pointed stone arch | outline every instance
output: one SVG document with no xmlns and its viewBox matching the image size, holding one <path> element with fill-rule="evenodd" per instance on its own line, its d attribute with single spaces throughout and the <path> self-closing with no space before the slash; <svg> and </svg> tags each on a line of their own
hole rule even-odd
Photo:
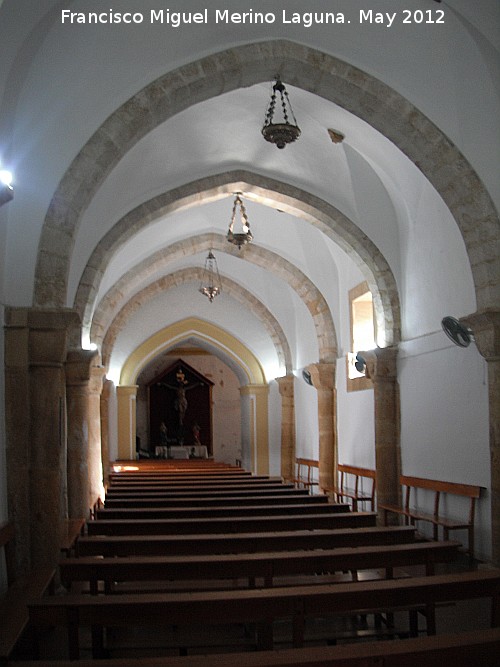
<svg viewBox="0 0 500 667">
<path fill-rule="evenodd" d="M 397 92 L 368 74 L 332 56 L 287 40 L 275 40 L 234 47 L 180 67 L 147 85 L 112 114 L 83 147 L 63 177 L 52 199 L 42 229 L 35 273 L 34 305 L 40 307 L 62 307 L 66 305 L 69 269 L 76 231 L 82 216 L 100 185 L 127 151 L 144 136 L 161 123 L 190 106 L 237 88 L 273 79 L 277 70 L 291 84 L 332 101 L 363 119 L 389 139 L 417 165 L 443 198 L 455 219 L 463 237 L 470 261 L 475 286 L 478 309 L 500 306 L 500 280 L 497 269 L 500 258 L 499 217 L 489 194 L 472 167 L 456 147 L 428 118 Z"/>
<path fill-rule="evenodd" d="M 262 366 L 256 357 L 247 347 L 228 332 L 214 324 L 197 318 L 187 318 L 162 329 L 146 339 L 129 355 L 122 367 L 120 378 L 120 385 L 134 385 L 139 374 L 150 360 L 169 349 L 190 339 L 195 339 L 209 346 L 235 370 L 242 384 L 266 384 L 266 379 Z"/>
<path fill-rule="evenodd" d="M 119 458 L 129 459 L 134 457 L 135 447 L 135 439 L 136 381 L 141 371 L 152 359 L 178 344 L 195 341 L 202 346 L 210 350 L 231 367 L 239 379 L 242 408 L 242 445 L 243 457 L 247 467 L 261 474 L 269 474 L 268 386 L 263 369 L 255 355 L 242 343 L 226 331 L 215 325 L 197 318 L 187 318 L 162 329 L 145 340 L 129 355 L 122 368 L 119 385 L 117 389 L 118 411 L 118 442 Z"/>
<path fill-rule="evenodd" d="M 110 322 L 107 320 L 109 304 L 114 302 L 115 286 L 108 294 L 103 301 L 102 306 L 97 310 L 94 318 L 91 339 L 101 350 L 102 361 L 105 366 L 108 364 L 116 338 L 134 312 L 138 310 L 143 303 L 153 298 L 158 294 L 186 282 L 199 282 L 203 276 L 203 270 L 199 267 L 193 267 L 174 272 L 157 280 L 133 295 Z M 290 347 L 280 324 L 267 308 L 247 290 L 240 285 L 226 277 L 221 275 L 222 291 L 229 294 L 252 311 L 264 326 L 274 344 L 279 363 L 285 370 L 286 374 L 291 373 L 293 368 Z"/>
</svg>

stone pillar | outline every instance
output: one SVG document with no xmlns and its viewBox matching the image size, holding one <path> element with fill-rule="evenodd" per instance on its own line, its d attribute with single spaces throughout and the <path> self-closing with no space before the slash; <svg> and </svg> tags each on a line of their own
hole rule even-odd
<svg viewBox="0 0 500 667">
<path fill-rule="evenodd" d="M 89 388 L 89 488 L 88 507 L 92 508 L 98 499 L 104 502 L 103 468 L 102 463 L 101 440 L 101 414 L 100 416 L 101 404 L 100 399 L 103 386 L 103 381 L 105 370 L 99 363 L 100 359 L 98 356 L 96 362 L 91 369 Z"/>
<path fill-rule="evenodd" d="M 64 365 L 67 353 L 67 343 L 72 330 L 80 323 L 74 311 L 44 311 L 30 310 L 28 314 L 30 373 L 30 512 L 31 534 L 31 567 L 53 566 L 59 557 L 61 525 L 67 514 L 66 421 L 66 382 Z"/>
<path fill-rule="evenodd" d="M 336 367 L 335 363 L 318 363 L 307 366 L 307 370 L 310 372 L 313 385 L 317 389 L 318 401 L 319 451 L 319 485 L 320 489 L 333 486 L 336 478 L 337 458 L 336 404 L 335 379 Z"/>
<path fill-rule="evenodd" d="M 387 347 L 358 353 L 365 359 L 367 367 L 367 374 L 373 382 L 374 396 L 375 428 L 375 444 L 377 483 L 377 498 L 380 503 L 399 504 L 401 493 L 399 479 L 401 468 L 400 437 L 400 405 L 399 386 L 397 380 L 397 361 L 398 349 L 394 347 Z"/>
<path fill-rule="evenodd" d="M 277 378 L 278 385 L 282 403 L 281 426 L 281 476 L 286 479 L 292 478 L 294 474 L 296 443 L 295 416 L 294 391 L 294 383 L 295 379 L 293 375 L 288 375 L 283 377 Z"/>
<path fill-rule="evenodd" d="M 491 505 L 492 535 L 492 559 L 496 566 L 500 566 L 500 311 L 482 311 L 459 320 L 472 330 L 479 352 L 487 360 L 488 374 L 489 402 L 489 427 L 491 471 Z"/>
<path fill-rule="evenodd" d="M 269 385 L 252 385 L 241 386 L 240 391 L 242 396 L 249 396 L 250 400 L 254 402 L 255 408 L 253 415 L 253 419 L 250 424 L 251 434 L 252 462 L 255 460 L 254 473 L 264 475 L 269 474 L 269 436 L 268 405 Z"/>
<path fill-rule="evenodd" d="M 14 560 L 16 579 L 30 569 L 30 482 L 29 473 L 30 451 L 30 390 L 29 367 L 29 332 L 26 309 L 5 309 L 5 419 L 6 441 L 7 493 L 9 517 L 15 525 L 16 533 Z"/>
<path fill-rule="evenodd" d="M 121 460 L 136 460 L 136 400 L 138 385 L 133 385 L 129 386 L 125 385 L 118 385 L 117 389 L 118 433 L 118 458 Z"/>
<path fill-rule="evenodd" d="M 92 366 L 98 353 L 94 351 L 82 350 L 69 351 L 66 363 L 68 438 L 67 450 L 68 467 L 67 471 L 68 481 L 68 514 L 70 518 L 88 518 L 89 502 L 89 383 Z"/>
<path fill-rule="evenodd" d="M 103 479 L 105 486 L 109 478 L 110 468 L 109 439 L 109 401 L 113 386 L 113 381 L 105 379 L 100 399 L 100 419 L 101 441 L 101 463 L 103 471 Z"/>
</svg>

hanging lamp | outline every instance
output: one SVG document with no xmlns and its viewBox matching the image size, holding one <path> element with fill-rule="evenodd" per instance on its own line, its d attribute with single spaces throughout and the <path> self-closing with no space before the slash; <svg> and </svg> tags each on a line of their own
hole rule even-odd
<svg viewBox="0 0 500 667">
<path fill-rule="evenodd" d="M 231 219 L 226 237 L 227 241 L 238 247 L 238 249 L 245 245 L 253 240 L 253 236 L 250 230 L 250 225 L 245 207 L 242 201 L 239 193 L 237 193 L 234 201 Z M 237 210 L 239 207 L 240 220 L 240 224 L 238 228 L 242 228 L 240 232 L 234 230 Z"/>
<path fill-rule="evenodd" d="M 262 134 L 267 141 L 276 145 L 279 149 L 283 149 L 286 145 L 295 141 L 300 136 L 301 132 L 297 124 L 285 86 L 278 75 L 276 82 L 273 86 L 270 103 L 266 113 L 264 125 L 262 129 Z M 277 93 L 280 97 L 281 107 L 281 113 L 276 109 L 277 103 Z M 290 122 L 290 117 L 294 122 Z M 275 118 L 275 112 L 277 117 Z"/>
<path fill-rule="evenodd" d="M 216 259 L 211 248 L 205 261 L 204 272 L 203 270 L 202 279 L 200 283 L 199 292 L 207 297 L 211 304 L 215 297 L 221 293 L 221 282 Z"/>
</svg>

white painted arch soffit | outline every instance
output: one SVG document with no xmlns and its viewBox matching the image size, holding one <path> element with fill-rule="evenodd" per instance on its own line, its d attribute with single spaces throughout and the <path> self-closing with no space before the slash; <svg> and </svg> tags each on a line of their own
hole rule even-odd
<svg viewBox="0 0 500 667">
<path fill-rule="evenodd" d="M 35 301 L 38 305 L 61 304 L 66 300 L 60 288 L 67 289 L 71 248 L 70 238 L 75 236 L 79 222 L 97 191 L 123 155 L 140 139 L 169 117 L 187 107 L 226 91 L 272 79 L 276 61 L 282 64 L 282 76 L 293 85 L 336 103 L 359 116 L 395 143 L 409 158 L 415 162 L 445 200 L 459 227 L 469 252 L 479 306 L 490 305 L 498 290 L 498 276 L 491 275 L 492 266 L 477 259 L 482 253 L 469 251 L 484 242 L 498 252 L 498 218 L 489 196 L 470 165 L 440 131 L 405 100 L 382 83 L 334 58 L 297 44 L 279 41 L 247 45 L 211 56 L 188 68 L 180 67 L 175 77 L 169 74 L 142 90 L 140 94 L 111 116 L 85 146 L 60 184 L 47 215 L 42 235 L 36 278 Z M 68 243 L 65 251 L 62 242 L 54 276 L 54 263 L 48 261 L 54 237 L 62 222 Z M 218 73 L 217 85 L 203 73 L 210 64 Z M 189 90 L 189 105 L 181 101 L 180 90 Z M 135 107 L 140 114 L 141 122 L 129 123 Z M 227 70 L 228 57 L 239 72 L 236 78 L 233 70 Z M 101 152 L 112 140 L 114 151 Z M 478 226 L 484 232 L 478 242 Z"/>
<path fill-rule="evenodd" d="M 337 243 L 363 271 L 374 294 L 378 323 L 379 338 L 383 346 L 400 339 L 400 319 L 397 289 L 393 275 L 384 257 L 369 239 L 350 221 L 333 207 L 313 196 L 294 187 L 248 172 L 236 171 L 205 178 L 159 196 L 132 211 L 118 222 L 103 238 L 90 257 L 77 290 L 74 306 L 82 316 L 85 331 L 89 331 L 93 313 L 99 299 L 105 297 L 100 292 L 100 284 L 114 256 L 128 240 L 135 252 L 134 236 L 154 221 L 186 208 L 195 207 L 222 197 L 227 198 L 227 211 L 222 224 L 228 224 L 232 202 L 227 197 L 235 191 L 243 191 L 250 199 L 282 210 L 305 221 Z M 300 261 L 286 260 L 282 255 L 279 237 L 274 252 L 258 246 L 258 239 L 244 251 L 245 258 L 261 267 L 284 277 L 303 297 L 315 319 L 325 317 L 328 307 L 317 294 L 316 282 L 298 268 Z M 166 246 L 156 260 L 163 264 L 193 251 L 197 246 L 197 236 L 203 237 L 202 249 L 210 248 L 210 237 L 203 238 L 204 229 L 198 231 L 190 241 L 185 238 Z M 330 334 L 325 334 L 325 327 L 321 327 L 322 335 L 326 336 L 322 349 L 328 351 L 327 358 L 336 353 L 337 345 L 333 321 Z M 316 240 L 300 244 L 294 252 L 311 254 L 310 265 L 314 267 L 315 248 Z M 147 256 L 140 271 L 134 268 L 134 272 L 141 280 L 141 272 L 152 272 L 155 259 Z M 108 282 L 115 285 L 117 292 L 127 289 L 117 273 Z M 228 244 L 216 236 L 216 248 L 229 252 Z M 232 250 L 232 254 L 239 255 L 238 250 Z"/>
<path fill-rule="evenodd" d="M 102 359 L 105 366 L 109 363 L 118 334 L 125 328 L 130 317 L 141 308 L 145 301 L 152 299 L 157 295 L 184 283 L 194 284 L 194 290 L 199 285 L 203 275 L 203 270 L 199 267 L 191 267 L 169 274 L 145 287 L 126 302 L 112 320 L 106 323 L 108 314 L 105 307 L 99 309 L 94 318 L 91 334 L 91 341 L 100 347 Z M 267 308 L 247 290 L 237 283 L 226 277 L 221 277 L 222 292 L 237 300 L 253 313 L 263 324 L 274 344 L 279 367 L 283 368 L 286 374 L 291 373 L 293 369 L 292 358 L 289 343 L 279 322 Z M 108 298 L 112 301 L 111 293 Z M 106 332 L 100 335 L 99 331 Z"/>
</svg>

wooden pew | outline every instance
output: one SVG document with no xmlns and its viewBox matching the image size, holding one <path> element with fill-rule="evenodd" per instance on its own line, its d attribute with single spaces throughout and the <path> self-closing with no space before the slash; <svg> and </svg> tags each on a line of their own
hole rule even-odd
<svg viewBox="0 0 500 667">
<path fill-rule="evenodd" d="M 237 506 L 217 505 L 210 507 L 181 507 L 119 508 L 104 508 L 97 511 L 95 518 L 99 520 L 122 519 L 149 519 L 223 517 L 262 516 L 282 515 L 288 512 L 305 514 L 318 513 L 329 513 L 350 512 L 350 507 L 346 504 L 334 504 L 326 503 L 294 504 L 293 508 L 286 504 L 272 505 L 247 505 Z"/>
<path fill-rule="evenodd" d="M 178 479 L 202 480 L 207 479 L 217 479 L 221 480 L 230 479 L 269 479 L 270 475 L 257 475 L 242 469 L 237 469 L 234 471 L 214 471 L 207 472 L 201 471 L 159 472 L 139 472 L 131 474 L 117 473 L 109 473 L 108 480 L 110 484 L 142 482 L 168 481 Z"/>
<path fill-rule="evenodd" d="M 235 494 L 257 494 L 274 492 L 279 493 L 285 492 L 296 493 L 297 489 L 291 484 L 284 484 L 280 482 L 266 482 L 262 483 L 240 482 L 227 481 L 214 484 L 207 482 L 187 484 L 149 485 L 142 486 L 110 487 L 106 490 L 106 497 L 133 495 L 139 496 L 146 495 L 165 495 L 172 496 L 179 493 L 200 495 L 221 494 L 228 494 L 232 492 Z"/>
<path fill-rule="evenodd" d="M 139 471 L 127 473 L 121 472 L 109 472 L 108 479 L 110 483 L 125 481 L 141 480 L 145 480 L 181 478 L 190 478 L 194 479 L 199 478 L 237 478 L 254 477 L 255 475 L 250 471 L 240 468 L 234 469 L 191 470 L 171 471 L 165 470 L 147 471 Z"/>
<path fill-rule="evenodd" d="M 347 645 L 329 646 L 316 646 L 275 651 L 243 652 L 224 654 L 130 658 L 114 658 L 106 660 L 105 667 L 235 667 L 327 667 L 441 667 L 446 663 L 458 667 L 496 667 L 500 650 L 500 627 L 461 633 L 432 636 L 426 636 L 391 642 L 386 641 L 351 643 Z M 50 661 L 44 660 L 44 667 L 75 667 L 75 661 Z M 78 667 L 102 667 L 103 663 L 99 660 L 86 659 L 78 662 Z M 13 667 L 40 667 L 40 662 L 34 661 L 13 662 Z"/>
<path fill-rule="evenodd" d="M 323 488 L 323 492 L 327 494 L 332 493 L 336 502 L 342 502 L 346 499 L 351 499 L 353 511 L 358 511 L 358 503 L 368 503 L 372 512 L 375 508 L 376 474 L 375 470 L 344 464 L 339 464 L 338 468 L 339 482 L 337 486 L 327 487 Z M 368 489 L 363 489 L 363 479 L 367 480 Z"/>
<path fill-rule="evenodd" d="M 308 493 L 305 489 L 300 490 L 289 484 L 270 484 L 262 485 L 222 483 L 218 485 L 207 485 L 197 484 L 178 486 L 156 488 L 140 487 L 124 489 L 112 487 L 107 488 L 106 497 L 119 496 L 140 496 L 144 495 L 153 496 L 166 496 L 170 497 L 183 494 L 186 495 L 243 495 L 247 494 L 260 495 L 268 493 L 284 493 L 297 494 L 297 492 Z"/>
<path fill-rule="evenodd" d="M 101 634 L 93 633 L 94 658 L 100 655 L 103 643 L 102 628 L 107 627 L 161 627 L 166 624 L 179 626 L 205 624 L 256 623 L 258 630 L 257 644 L 261 649 L 273 649 L 272 624 L 274 620 L 289 619 L 293 624 L 293 646 L 303 646 L 305 619 L 333 615 L 351 615 L 355 613 L 396 609 L 432 608 L 438 603 L 479 598 L 491 598 L 491 627 L 500 626 L 500 570 L 482 570 L 451 574 L 331 585 L 270 588 L 238 591 L 220 591 L 154 594 L 132 594 L 96 596 L 80 595 L 53 596 L 32 602 L 29 606 L 30 619 L 35 629 L 57 626 L 67 628 L 69 659 L 78 659 L 80 651 L 79 628 L 85 626 L 101 627 Z"/>
<path fill-rule="evenodd" d="M 295 475 L 291 478 L 285 478 L 284 482 L 291 482 L 298 488 L 306 488 L 311 494 L 315 485 L 317 487 L 319 483 L 317 476 L 319 473 L 319 462 L 320 461 L 301 457 L 295 459 L 296 470 Z"/>
<path fill-rule="evenodd" d="M 395 544 L 413 542 L 415 538 L 415 528 L 411 526 L 391 526 L 387 527 L 350 528 L 331 530 L 303 530 L 230 534 L 154 535 L 150 535 L 147 540 L 142 535 L 108 536 L 84 536 L 77 541 L 77 556 L 110 556 L 185 555 L 234 553 L 251 553 L 267 551 L 286 551 L 304 549 L 327 549 L 365 545 Z"/>
<path fill-rule="evenodd" d="M 428 576 L 434 574 L 435 563 L 452 562 L 456 558 L 459 542 L 424 542 L 417 543 L 322 550 L 263 552 L 252 554 L 224 554 L 196 556 L 144 557 L 107 558 L 95 557 L 68 558 L 60 561 L 59 567 L 62 582 L 70 589 L 74 582 L 88 581 L 91 593 L 97 594 L 99 582 L 105 582 L 105 592 L 112 592 L 114 582 L 178 581 L 189 582 L 204 580 L 246 580 L 249 587 L 255 586 L 256 579 L 262 579 L 258 586 L 272 587 L 276 578 L 291 577 L 298 575 L 315 575 L 314 583 L 323 583 L 318 573 L 354 572 L 358 577 L 358 570 L 384 569 L 386 578 L 393 577 L 393 568 L 423 565 Z M 294 580 L 287 581 L 285 585 L 294 585 Z"/>
<path fill-rule="evenodd" d="M 400 475 L 400 483 L 404 490 L 404 502 L 402 507 L 390 504 L 380 504 L 379 509 L 383 510 L 384 524 L 388 524 L 388 514 L 392 513 L 403 516 L 406 522 L 413 524 L 418 521 L 430 522 L 433 526 L 433 533 L 434 539 L 438 539 L 438 526 L 443 527 L 444 539 L 449 539 L 450 532 L 456 530 L 466 530 L 468 535 L 468 551 L 471 561 L 474 556 L 474 525 L 476 500 L 480 497 L 481 487 L 477 486 Z M 454 520 L 440 512 L 440 499 L 446 494 L 467 498 L 469 502 L 467 518 Z M 418 506 L 416 495 L 418 489 L 425 491 L 430 491 L 433 495 L 433 513 L 423 512 Z"/>
<path fill-rule="evenodd" d="M 348 511 L 343 513 L 317 514 L 287 514 L 272 516 L 241 516 L 236 520 L 232 517 L 207 517 L 191 519 L 147 519 L 101 520 L 89 522 L 87 526 L 88 535 L 171 535 L 199 533 L 223 533 L 228 534 L 253 532 L 325 529 L 348 528 L 375 526 L 377 517 L 376 513 L 356 513 Z"/>
<path fill-rule="evenodd" d="M 82 518 L 83 519 L 68 519 L 63 522 L 60 548 L 62 553 L 66 554 L 68 557 L 74 554 L 76 550 L 76 543 L 79 537 L 81 537 L 84 533 L 86 524 L 86 520 Z"/>
<path fill-rule="evenodd" d="M 127 508 L 168 507 L 199 506 L 203 507 L 222 506 L 242 506 L 250 504 L 255 505 L 267 505 L 271 503 L 291 505 L 300 504 L 317 504 L 319 499 L 324 498 L 326 503 L 329 499 L 325 496 L 309 496 L 305 490 L 302 494 L 288 494 L 270 495 L 266 494 L 257 496 L 253 495 L 225 496 L 218 495 L 214 496 L 184 496 L 164 497 L 160 496 L 146 497 L 111 497 L 106 499 L 104 508 Z"/>
</svg>

